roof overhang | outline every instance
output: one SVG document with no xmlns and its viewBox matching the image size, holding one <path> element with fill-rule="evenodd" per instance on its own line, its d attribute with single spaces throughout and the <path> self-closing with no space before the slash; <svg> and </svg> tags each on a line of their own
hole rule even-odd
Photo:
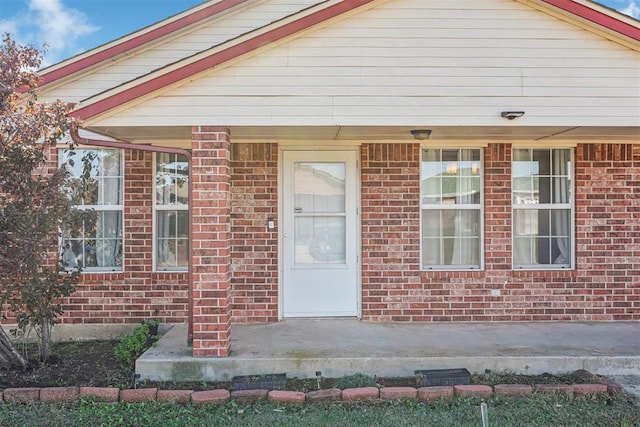
<svg viewBox="0 0 640 427">
<path fill-rule="evenodd" d="M 420 128 L 433 130 L 428 141 L 451 143 L 462 141 L 473 143 L 509 141 L 535 141 L 541 144 L 552 144 L 571 141 L 612 143 L 624 141 L 640 142 L 640 135 L 637 127 L 603 127 L 519 126 L 515 125 L 499 126 L 435 126 L 421 125 L 419 126 L 231 126 L 230 131 L 233 142 L 273 142 L 284 143 L 291 141 L 354 143 L 363 142 L 405 142 L 412 139 L 411 130 Z M 89 128 L 93 131 L 118 139 L 140 144 L 153 144 L 169 146 L 189 146 L 191 139 L 191 127 L 123 127 L 107 128 L 98 126 Z"/>
<path fill-rule="evenodd" d="M 291 38 L 345 16 L 363 9 L 372 7 L 387 0 L 328 0 L 283 19 L 260 28 L 133 80 L 87 99 L 80 103 L 73 116 L 86 122 L 87 127 L 97 123 L 101 117 L 115 113 L 179 85 L 198 78 L 203 73 L 215 68 L 228 66 L 269 46 L 285 42 Z M 622 41 L 640 52 L 640 23 L 587 0 L 517 0 L 579 25 L 586 25 L 591 29 Z M 232 0 L 215 3 L 219 5 L 224 4 L 230 7 Z M 235 0 L 235 6 L 243 2 Z"/>
</svg>

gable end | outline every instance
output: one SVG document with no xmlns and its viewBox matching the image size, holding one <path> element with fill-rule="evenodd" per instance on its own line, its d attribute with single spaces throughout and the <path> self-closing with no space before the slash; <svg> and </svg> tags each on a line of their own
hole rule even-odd
<svg viewBox="0 0 640 427">
<path fill-rule="evenodd" d="M 67 64 L 48 72 L 45 71 L 41 76 L 43 80 L 41 85 L 46 85 L 84 70 L 128 52 L 180 30 L 214 16 L 230 10 L 249 1 L 250 0 L 223 0 L 219 2 L 198 10 L 174 20 L 170 18 L 166 20 L 166 24 L 152 29 L 148 31 L 139 31 L 140 34 L 130 38 L 123 37 L 124 40 L 109 47 L 103 49 L 97 48 L 95 53 L 80 58 Z"/>
</svg>

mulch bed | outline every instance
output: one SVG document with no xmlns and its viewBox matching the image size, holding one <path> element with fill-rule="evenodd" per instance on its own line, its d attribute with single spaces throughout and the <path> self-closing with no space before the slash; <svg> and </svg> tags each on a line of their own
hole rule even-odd
<svg viewBox="0 0 640 427">
<path fill-rule="evenodd" d="M 136 385 L 133 370 L 122 366 L 114 359 L 113 352 L 116 341 L 95 341 L 85 342 L 55 343 L 53 349 L 54 355 L 46 364 L 32 363 L 28 370 L 0 370 L 0 388 L 81 386 L 131 388 L 136 387 L 154 387 L 162 389 L 204 390 L 218 388 L 232 388 L 230 383 L 182 382 L 146 382 Z M 606 378 L 577 373 L 563 375 L 554 375 L 546 374 L 534 376 L 503 373 L 499 374 L 489 373 L 482 375 L 472 375 L 471 384 L 493 385 L 506 383 L 513 384 L 573 384 L 606 382 Z M 307 392 L 318 389 L 317 379 L 286 378 L 286 390 Z M 416 386 L 416 378 L 375 378 L 378 384 L 385 387 Z M 322 378 L 320 388 L 325 389 L 332 388 L 337 380 L 330 378 Z M 29 354 L 36 354 L 32 347 Z"/>
</svg>

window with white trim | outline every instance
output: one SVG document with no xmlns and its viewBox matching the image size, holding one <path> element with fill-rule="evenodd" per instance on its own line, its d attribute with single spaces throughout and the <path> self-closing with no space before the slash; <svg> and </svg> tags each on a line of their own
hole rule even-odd
<svg viewBox="0 0 640 427">
<path fill-rule="evenodd" d="M 513 268 L 529 269 L 542 268 L 573 268 L 573 182 L 572 175 L 573 149 L 541 148 L 514 148 L 512 156 L 513 250 Z"/>
<path fill-rule="evenodd" d="M 421 255 L 422 269 L 482 269 L 482 247 L 482 150 L 478 148 L 448 149 L 423 148 L 422 152 L 421 171 Z"/>
<path fill-rule="evenodd" d="M 124 182 L 121 150 L 111 149 L 67 149 L 59 151 L 59 165 L 69 172 L 69 180 L 66 189 L 75 207 L 79 209 L 94 212 L 85 216 L 83 220 L 75 225 L 71 229 L 63 230 L 64 247 L 62 259 L 68 268 L 81 268 L 86 271 L 121 271 L 123 263 L 123 194 Z"/>
<path fill-rule="evenodd" d="M 188 205 L 189 201 L 188 182 L 188 160 L 185 155 L 164 153 L 156 153 L 155 172 L 155 263 L 157 271 L 186 271 L 188 267 L 189 241 Z"/>
</svg>

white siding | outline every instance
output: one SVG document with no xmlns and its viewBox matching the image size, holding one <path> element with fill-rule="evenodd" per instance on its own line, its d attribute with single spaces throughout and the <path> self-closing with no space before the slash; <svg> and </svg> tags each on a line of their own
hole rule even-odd
<svg viewBox="0 0 640 427">
<path fill-rule="evenodd" d="M 121 59 L 116 62 L 66 84 L 48 91 L 43 96 L 42 100 L 61 99 L 76 102 L 131 80 L 166 65 L 195 54 L 252 30 L 263 26 L 304 9 L 319 2 L 317 0 L 268 0 L 261 3 L 252 8 L 228 15 L 221 20 L 216 19 L 175 38 L 167 40 L 150 48 Z"/>
<path fill-rule="evenodd" d="M 517 123 L 523 126 L 640 126 L 640 53 L 511 0 L 398 0 L 384 3 L 374 9 L 356 15 L 227 68 L 220 70 L 100 122 L 100 126 L 213 124 L 220 125 L 305 125 L 310 126 L 389 125 L 408 126 L 426 124 L 431 126 L 506 125 L 499 112 L 506 110 L 525 110 L 527 115 Z"/>
</svg>

